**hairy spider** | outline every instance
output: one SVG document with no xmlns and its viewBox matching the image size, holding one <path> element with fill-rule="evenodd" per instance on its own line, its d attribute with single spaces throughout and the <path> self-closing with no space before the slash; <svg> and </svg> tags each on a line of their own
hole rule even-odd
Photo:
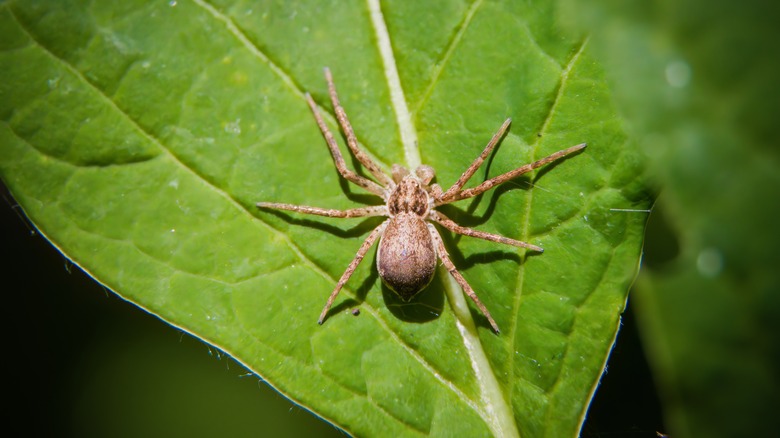
<svg viewBox="0 0 780 438">
<path fill-rule="evenodd" d="M 278 209 L 337 218 L 384 216 L 389 217 L 370 233 L 358 250 L 356 255 L 339 280 L 320 315 L 318 323 L 322 324 L 335 299 L 375 241 L 380 238 L 377 259 L 378 273 L 386 285 L 407 302 L 430 283 L 434 275 L 438 257 L 464 291 L 474 302 L 487 319 L 495 332 L 499 334 L 499 328 L 488 310 L 449 258 L 441 237 L 433 224 L 425 221 L 432 221 L 455 233 L 542 252 L 542 248 L 525 242 L 460 226 L 435 209 L 436 207 L 476 196 L 500 184 L 586 147 L 584 143 L 559 151 L 541 159 L 485 181 L 475 187 L 467 189 L 462 188 L 490 153 L 508 129 L 511 119 L 507 119 L 491 139 L 483 151 L 448 190 L 444 191 L 438 184 L 431 184 L 435 174 L 432 167 L 423 164 L 412 173 L 404 167 L 394 163 L 391 176 L 387 175 L 358 145 L 354 132 L 344 110 L 340 104 L 330 70 L 325 68 L 325 76 L 336 117 L 346 137 L 348 147 L 361 164 L 373 175 L 378 182 L 364 177 L 346 168 L 344 159 L 332 134 L 327 127 L 310 95 L 306 92 L 306 98 L 341 176 L 383 199 L 385 203 L 381 205 L 342 210 L 278 203 L 258 202 L 258 208 Z"/>
</svg>

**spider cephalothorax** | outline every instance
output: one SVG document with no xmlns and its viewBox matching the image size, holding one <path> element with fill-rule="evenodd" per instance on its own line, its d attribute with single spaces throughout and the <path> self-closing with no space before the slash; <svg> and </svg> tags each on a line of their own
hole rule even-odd
<svg viewBox="0 0 780 438">
<path fill-rule="evenodd" d="M 478 195 L 497 185 L 584 148 L 585 144 L 576 145 L 483 182 L 475 187 L 463 190 L 464 186 L 503 136 L 508 128 L 511 120 L 507 119 L 482 152 L 456 182 L 445 193 L 438 184 L 431 184 L 435 174 L 432 167 L 425 165 L 419 166 L 413 174 L 401 165 L 393 165 L 392 177 L 383 172 L 377 164 L 358 147 L 357 140 L 337 95 L 330 71 L 325 69 L 329 92 L 336 116 L 347 140 L 348 147 L 361 164 L 374 176 L 379 183 L 357 174 L 347 168 L 336 141 L 319 113 L 316 104 L 307 92 L 306 97 L 318 125 L 326 141 L 341 176 L 383 199 L 385 204 L 346 210 L 337 210 L 287 204 L 260 202 L 257 207 L 286 210 L 331 217 L 344 218 L 374 216 L 389 217 L 371 232 L 360 247 L 355 257 L 339 280 L 317 321 L 322 324 L 337 295 L 375 241 L 380 238 L 377 256 L 377 270 L 384 283 L 407 302 L 429 284 L 435 273 L 437 259 L 441 259 L 446 268 L 489 321 L 493 330 L 498 334 L 499 328 L 490 313 L 451 261 L 439 233 L 431 222 L 435 222 L 456 233 L 542 252 L 543 248 L 513 239 L 460 226 L 435 209 L 439 206 Z"/>
</svg>

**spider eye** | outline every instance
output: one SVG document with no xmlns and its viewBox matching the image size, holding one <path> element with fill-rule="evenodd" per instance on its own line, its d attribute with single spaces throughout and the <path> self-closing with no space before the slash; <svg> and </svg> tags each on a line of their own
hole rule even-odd
<svg viewBox="0 0 780 438">
<path fill-rule="evenodd" d="M 428 185 L 433 179 L 435 175 L 435 171 L 431 166 L 425 165 L 420 165 L 415 172 L 416 174 L 425 185 Z"/>
</svg>

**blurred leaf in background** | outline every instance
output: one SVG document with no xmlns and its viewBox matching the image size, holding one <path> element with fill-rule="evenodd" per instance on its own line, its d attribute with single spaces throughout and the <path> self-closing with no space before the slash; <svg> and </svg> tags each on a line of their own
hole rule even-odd
<svg viewBox="0 0 780 438">
<path fill-rule="evenodd" d="M 671 436 L 690 437 L 768 436 L 777 434 L 780 403 L 780 183 L 780 5 L 769 1 L 595 1 L 567 2 L 565 20 L 592 33 L 596 55 L 604 61 L 616 99 L 635 136 L 651 159 L 656 182 L 662 189 L 646 237 L 644 266 L 632 302 L 638 315 L 642 337 L 660 389 Z"/>
</svg>

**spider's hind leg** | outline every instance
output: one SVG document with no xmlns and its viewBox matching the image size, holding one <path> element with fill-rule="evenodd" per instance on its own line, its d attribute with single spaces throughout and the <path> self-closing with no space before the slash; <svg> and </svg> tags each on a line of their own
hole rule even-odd
<svg viewBox="0 0 780 438">
<path fill-rule="evenodd" d="M 474 302 L 483 314 L 488 320 L 492 328 L 496 334 L 500 333 L 499 327 L 486 307 L 479 299 L 475 292 L 455 266 L 449 257 L 445 246 L 441 237 L 432 224 L 428 224 L 429 229 L 439 257 L 446 268 L 463 290 Z"/>
<path fill-rule="evenodd" d="M 342 275 L 333 291 L 329 297 L 324 308 L 323 309 L 318 320 L 318 324 L 322 324 L 328 312 L 340 291 L 347 282 L 365 256 L 367 252 L 379 236 L 381 236 L 385 229 L 389 220 L 388 220 L 379 225 L 370 233 L 356 253 L 355 257 Z"/>
</svg>

